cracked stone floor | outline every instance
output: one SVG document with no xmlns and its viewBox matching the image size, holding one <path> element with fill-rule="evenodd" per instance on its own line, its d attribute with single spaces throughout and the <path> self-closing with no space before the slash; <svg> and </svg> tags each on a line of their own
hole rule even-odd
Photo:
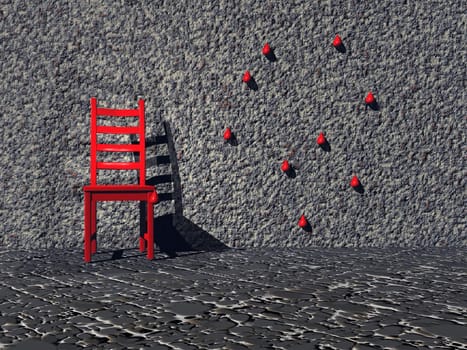
<svg viewBox="0 0 467 350">
<path fill-rule="evenodd" d="M 93 256 L 93 262 L 87 265 L 83 260 L 83 251 L 60 249 L 28 251 L 0 250 L 0 349 L 11 349 L 300 349 L 467 349 L 467 268 L 465 248 L 389 249 L 365 248 L 253 248 L 218 251 L 181 252 L 172 257 L 156 250 L 155 260 L 149 261 L 138 250 L 102 251 Z"/>
</svg>

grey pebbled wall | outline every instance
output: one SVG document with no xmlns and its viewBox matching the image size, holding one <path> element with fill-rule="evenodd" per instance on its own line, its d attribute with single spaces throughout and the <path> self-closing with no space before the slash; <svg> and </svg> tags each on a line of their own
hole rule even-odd
<svg viewBox="0 0 467 350">
<path fill-rule="evenodd" d="M 42 247 L 82 247 L 83 227 L 83 185 L 89 184 L 89 98 L 96 95 L 100 106 L 135 108 L 139 97 L 145 98 L 148 137 L 165 135 L 165 124 L 171 133 L 169 144 L 163 143 L 148 149 L 148 156 L 169 155 L 170 163 L 150 166 L 147 177 L 172 173 L 173 183 L 158 184 L 159 193 L 174 193 L 175 200 L 165 200 L 156 206 L 156 236 L 171 240 L 170 226 L 192 245 L 203 246 L 209 240 L 233 247 L 272 246 L 282 247 L 333 246 L 467 246 L 466 225 L 466 124 L 465 109 L 466 47 L 466 15 L 461 1 L 190 1 L 32 1 L 0 1 L 1 171 L 0 245 L 30 249 Z M 137 247 L 138 203 L 99 203 L 98 210 L 99 247 Z M 362 100 L 371 89 L 380 104 L 379 112 L 366 108 Z M 278 61 L 269 63 L 260 53 L 266 40 L 273 46 Z M 240 79 L 248 68 L 259 86 L 257 91 L 247 89 Z M 280 163 L 287 158 L 296 168 L 296 178 L 289 178 L 280 171 Z M 316 137 L 323 130 L 332 149 L 327 153 L 316 145 Z M 225 128 L 230 125 L 239 145 L 225 144 L 222 137 Z M 365 188 L 362 195 L 348 186 L 353 174 L 357 174 Z M 340 34 L 347 49 L 343 54 L 330 45 L 336 33 Z M 308 218 L 313 232 L 305 232 L 296 225 L 302 212 Z M 129 172 L 122 179 L 135 179 L 135 174 Z"/>
</svg>

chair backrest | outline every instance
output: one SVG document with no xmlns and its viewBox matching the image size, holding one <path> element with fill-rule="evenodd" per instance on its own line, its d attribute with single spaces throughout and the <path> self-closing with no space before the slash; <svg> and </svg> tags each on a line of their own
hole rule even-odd
<svg viewBox="0 0 467 350">
<path fill-rule="evenodd" d="M 135 170 L 139 171 L 139 185 L 145 185 L 145 170 L 146 166 L 145 161 L 145 120 L 144 99 L 138 100 L 138 109 L 121 109 L 101 108 L 97 107 L 97 98 L 91 97 L 91 124 L 90 128 L 91 144 L 91 156 L 90 173 L 91 185 L 97 185 L 97 171 L 101 169 L 122 170 Z M 97 152 L 131 152 L 139 154 L 138 162 L 97 162 Z M 108 144 L 98 143 L 97 134 L 135 134 L 139 135 L 139 144 Z M 138 126 L 117 126 L 97 125 L 97 116 L 120 117 L 137 117 L 139 120 Z"/>
</svg>

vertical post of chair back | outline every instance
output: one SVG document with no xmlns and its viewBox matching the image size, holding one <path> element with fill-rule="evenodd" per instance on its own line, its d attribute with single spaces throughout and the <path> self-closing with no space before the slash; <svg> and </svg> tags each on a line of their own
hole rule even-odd
<svg viewBox="0 0 467 350">
<path fill-rule="evenodd" d="M 91 99 L 91 119 L 90 124 L 91 122 L 90 129 L 90 155 L 91 159 L 90 170 L 90 179 L 91 185 L 96 185 L 97 169 L 96 170 L 97 158 L 96 154 L 97 134 L 97 100 L 94 96 Z"/>
<path fill-rule="evenodd" d="M 145 104 L 143 99 L 140 99 L 138 103 L 139 115 L 139 126 L 140 130 L 139 135 L 140 140 L 139 141 L 139 158 L 140 166 L 139 171 L 140 185 L 143 186 L 146 184 L 146 178 L 145 155 Z"/>
</svg>

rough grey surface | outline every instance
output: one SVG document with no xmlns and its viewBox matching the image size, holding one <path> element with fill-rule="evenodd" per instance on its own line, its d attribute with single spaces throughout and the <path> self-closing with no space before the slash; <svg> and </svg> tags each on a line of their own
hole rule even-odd
<svg viewBox="0 0 467 350">
<path fill-rule="evenodd" d="M 239 349 L 467 349 L 467 305 L 465 294 L 467 283 L 466 250 L 449 248 L 411 249 L 304 248 L 255 248 L 243 250 L 233 249 L 215 252 L 186 252 L 172 259 L 158 252 L 153 262 L 132 250 L 125 250 L 120 259 L 112 260 L 110 252 L 99 253 L 92 264 L 84 264 L 81 250 L 0 251 L 0 348 L 15 349 Z"/>
<path fill-rule="evenodd" d="M 0 90 L 1 102 L 0 245 L 30 249 L 40 247 L 82 247 L 83 225 L 83 185 L 89 184 L 89 97 L 98 97 L 101 106 L 134 108 L 140 96 L 146 100 L 148 136 L 160 135 L 165 120 L 173 133 L 172 167 L 162 164 L 151 168 L 151 174 L 167 174 L 175 168 L 179 171 L 180 202 L 174 225 L 183 226 L 182 218 L 230 247 L 282 246 L 467 246 L 465 153 L 467 122 L 465 117 L 466 37 L 466 15 L 461 1 L 380 1 L 376 3 L 357 1 L 140 1 L 0 1 Z M 138 208 L 136 203 L 98 205 L 100 247 L 135 247 L 137 243 Z M 279 170 L 282 160 L 288 158 L 296 168 L 297 178 L 290 179 Z M 367 108 L 362 101 L 369 90 L 373 90 L 380 105 L 379 112 Z M 258 91 L 250 90 L 240 80 L 245 69 L 250 70 L 258 85 Z M 272 45 L 278 60 L 272 63 L 260 54 L 266 40 Z M 156 216 L 174 212 L 177 204 L 167 200 L 156 207 Z M 239 143 L 235 147 L 223 142 L 222 133 L 230 125 Z M 361 195 L 348 186 L 353 173 L 358 175 L 366 191 Z M 320 149 L 314 140 L 322 130 L 331 145 L 330 153 Z M 312 233 L 302 232 L 296 223 L 303 212 L 311 223 Z M 337 32 L 342 38 L 347 51 L 341 54 L 330 45 Z M 166 156 L 167 147 L 159 144 L 153 152 Z M 171 184 L 157 186 L 160 193 L 172 191 Z M 179 231 L 197 241 L 191 229 Z M 133 173 L 124 175 L 124 179 L 135 179 Z"/>
</svg>

